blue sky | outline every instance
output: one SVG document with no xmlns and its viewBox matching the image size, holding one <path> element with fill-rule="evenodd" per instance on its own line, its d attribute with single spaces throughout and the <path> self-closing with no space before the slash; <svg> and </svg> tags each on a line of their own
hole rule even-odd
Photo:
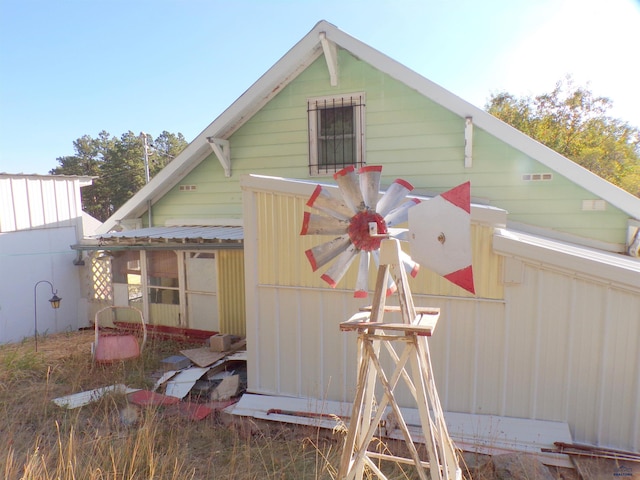
<svg viewBox="0 0 640 480">
<path fill-rule="evenodd" d="M 576 84 L 589 86 L 594 93 L 614 100 L 613 115 L 640 127 L 640 71 L 637 58 L 640 41 L 640 2 L 636 0 L 321 0 L 224 0 L 0 0 L 0 172 L 44 174 L 58 165 L 56 158 L 73 154 L 73 141 L 85 134 L 96 137 L 102 129 L 117 137 L 128 131 L 150 133 L 155 137 L 164 130 L 183 133 L 189 142 L 322 19 L 397 60 L 473 104 L 483 108 L 491 93 L 504 90 L 517 95 L 532 95 L 551 91 L 557 81 L 571 73 Z"/>
</svg>

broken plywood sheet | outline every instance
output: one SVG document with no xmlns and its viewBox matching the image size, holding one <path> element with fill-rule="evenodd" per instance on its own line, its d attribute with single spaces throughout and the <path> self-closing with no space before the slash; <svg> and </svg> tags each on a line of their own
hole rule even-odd
<svg viewBox="0 0 640 480">
<path fill-rule="evenodd" d="M 171 380 L 167 382 L 165 395 L 176 397 L 182 399 L 187 395 L 198 379 L 202 377 L 208 370 L 208 368 L 196 367 L 190 368 L 180 372 Z"/>
<path fill-rule="evenodd" d="M 64 408 L 71 409 L 78 408 L 86 405 L 98 400 L 108 393 L 126 394 L 135 392 L 140 389 L 134 389 L 127 387 L 123 384 L 117 384 L 109 386 L 103 387 L 87 391 L 80 392 L 51 400 L 57 405 Z"/>
<path fill-rule="evenodd" d="M 196 349 L 181 350 L 181 353 L 199 367 L 207 367 L 212 365 L 216 362 L 220 360 L 225 357 L 225 354 L 220 352 L 212 352 L 209 348 L 205 347 L 195 348 Z"/>
</svg>

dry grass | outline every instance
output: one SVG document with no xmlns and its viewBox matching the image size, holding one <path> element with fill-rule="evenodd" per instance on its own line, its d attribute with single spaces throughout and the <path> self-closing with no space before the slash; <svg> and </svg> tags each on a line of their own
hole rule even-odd
<svg viewBox="0 0 640 480">
<path fill-rule="evenodd" d="M 91 363 L 90 345 L 93 340 L 93 331 L 54 335 L 39 339 L 37 353 L 32 339 L 0 347 L 0 477 L 9 480 L 56 480 L 213 479 L 220 480 L 279 479 L 336 479 L 345 430 L 336 433 L 311 427 L 294 427 L 273 422 L 258 422 L 231 416 L 209 416 L 200 422 L 169 414 L 160 408 L 148 408 L 139 411 L 139 420 L 132 426 L 125 426 L 119 417 L 128 404 L 125 395 L 110 395 L 86 406 L 71 410 L 58 407 L 51 400 L 61 396 L 119 383 L 136 388 L 151 388 L 150 374 L 158 369 L 161 360 L 193 346 L 174 342 L 151 340 L 142 358 L 112 365 L 95 365 Z M 383 470 L 390 480 L 418 478 L 412 466 L 384 463 Z M 462 461 L 464 476 L 484 480 L 492 478 L 467 468 Z M 395 447 L 390 443 L 380 445 L 381 450 Z"/>
<path fill-rule="evenodd" d="M 0 347 L 0 436 L 3 446 L 0 450 L 0 477 L 7 479 L 69 480 L 74 479 L 241 479 L 277 479 L 334 478 L 339 455 L 337 448 L 340 439 L 323 438 L 319 431 L 292 430 L 279 425 L 268 428 L 236 424 L 224 425 L 213 414 L 200 422 L 170 415 L 160 409 L 145 409 L 134 426 L 125 426 L 120 420 L 120 411 L 128 405 L 124 395 L 107 396 L 85 407 L 69 410 L 58 407 L 50 401 L 56 397 L 117 383 L 139 388 L 150 387 L 149 374 L 157 369 L 161 359 L 174 354 L 186 346 L 168 342 L 152 341 L 141 359 L 107 366 L 92 364 L 90 355 L 91 331 L 40 338 L 36 353 L 33 340 Z"/>
</svg>

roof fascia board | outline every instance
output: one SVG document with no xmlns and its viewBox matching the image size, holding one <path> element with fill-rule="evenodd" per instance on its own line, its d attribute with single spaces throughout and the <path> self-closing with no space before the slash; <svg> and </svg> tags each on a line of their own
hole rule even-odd
<svg viewBox="0 0 640 480">
<path fill-rule="evenodd" d="M 226 139 L 246 121 L 298 75 L 317 59 L 323 53 L 319 38 L 319 32 L 331 25 L 326 22 L 320 22 L 292 48 L 190 143 L 184 151 L 164 168 L 144 187 L 110 217 L 105 222 L 98 233 L 106 233 L 115 227 L 120 220 L 141 215 L 147 208 L 147 201 L 160 197 L 168 191 L 193 168 L 211 153 L 208 137 Z"/>
<path fill-rule="evenodd" d="M 532 264 L 549 266 L 554 269 L 559 269 L 579 277 L 586 277 L 599 279 L 613 285 L 629 288 L 636 292 L 640 291 L 640 261 L 617 254 L 599 252 L 588 248 L 578 247 L 555 241 L 504 229 L 495 229 L 493 241 L 493 247 L 496 253 L 528 260 Z"/>
<path fill-rule="evenodd" d="M 323 54 L 319 38 L 319 26 L 321 22 L 308 34 L 293 47 L 255 82 L 198 136 L 194 142 L 201 138 L 211 137 L 227 139 L 243 124 L 265 105 L 287 85 L 318 58 Z"/>
<path fill-rule="evenodd" d="M 208 144 L 199 145 L 192 142 L 182 153 L 160 171 L 149 183 L 144 186 L 109 218 L 104 223 L 95 233 L 100 234 L 106 233 L 116 227 L 119 221 L 129 218 L 135 218 L 143 214 L 148 208 L 148 201 L 154 202 L 154 200 L 161 197 L 190 172 L 192 168 L 206 158 L 212 152 Z"/>
<path fill-rule="evenodd" d="M 327 23 L 325 33 L 326 37 L 359 58 L 463 118 L 472 117 L 475 126 L 484 130 L 588 190 L 635 218 L 640 218 L 640 200 L 634 196 L 598 176 L 481 109 L 469 103 L 400 63 Z"/>
<path fill-rule="evenodd" d="M 588 190 L 636 219 L 640 219 L 640 200 L 626 191 L 622 190 L 515 129 L 484 111 L 467 102 L 396 61 L 340 30 L 326 21 L 321 21 L 306 35 L 191 142 L 188 147 L 150 182 L 103 224 L 101 231 L 107 232 L 117 224 L 116 219 L 130 218 L 146 211 L 146 201 L 163 195 L 211 152 L 207 137 L 226 139 L 323 53 L 320 37 L 320 33 L 324 32 L 325 39 L 344 49 L 463 118 L 473 117 L 475 126 L 484 130 Z M 205 147 L 205 153 L 200 152 Z"/>
</svg>

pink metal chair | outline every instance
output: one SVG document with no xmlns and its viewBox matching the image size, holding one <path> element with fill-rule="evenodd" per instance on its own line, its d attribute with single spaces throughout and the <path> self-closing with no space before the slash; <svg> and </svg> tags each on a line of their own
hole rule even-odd
<svg viewBox="0 0 640 480">
<path fill-rule="evenodd" d="M 95 338 L 92 347 L 92 356 L 94 361 L 98 363 L 108 363 L 136 358 L 140 356 L 146 343 L 147 337 L 146 325 L 141 311 L 135 307 L 121 306 L 110 306 L 100 309 L 95 315 L 94 320 Z M 99 324 L 101 314 L 106 311 L 111 311 L 113 319 L 118 310 L 127 310 L 132 312 L 132 316 L 139 320 L 142 326 L 142 341 L 136 335 L 121 332 L 101 330 Z M 131 321 L 128 317 L 126 321 Z"/>
</svg>

